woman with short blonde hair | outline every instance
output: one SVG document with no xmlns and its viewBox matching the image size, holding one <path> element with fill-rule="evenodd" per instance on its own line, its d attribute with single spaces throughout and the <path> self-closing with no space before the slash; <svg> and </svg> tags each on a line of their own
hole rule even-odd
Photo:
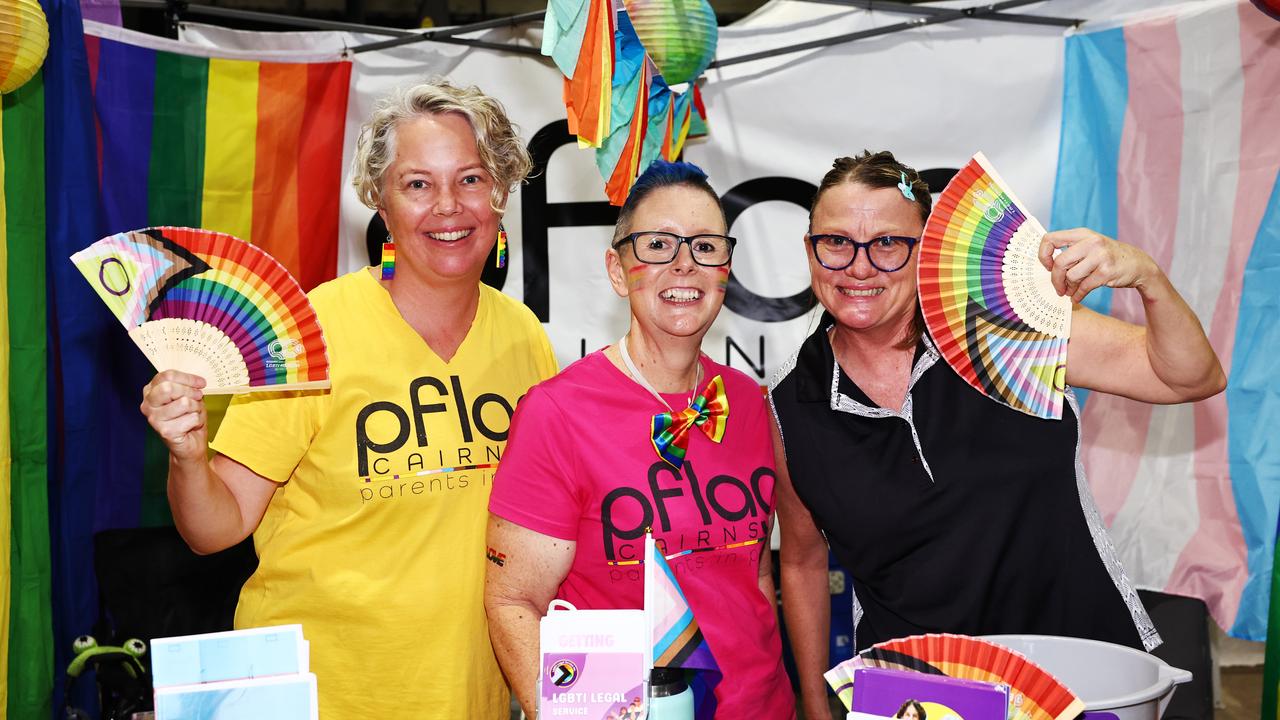
<svg viewBox="0 0 1280 720">
<path fill-rule="evenodd" d="M 377 103 L 371 117 L 361 128 L 353 161 L 353 183 L 362 202 L 373 210 L 380 206 L 385 172 L 395 154 L 395 129 L 400 123 L 421 115 L 456 113 L 468 121 L 475 136 L 477 150 L 485 169 L 494 179 L 491 204 L 495 212 L 503 213 L 508 196 L 531 171 L 533 161 L 501 104 L 475 87 L 460 88 L 443 80 L 397 89 Z"/>
<path fill-rule="evenodd" d="M 489 490 L 516 402 L 532 385 L 555 374 L 557 361 L 539 321 L 523 304 L 479 282 L 497 237 L 507 196 L 530 169 L 527 154 L 500 104 L 479 91 L 438 82 L 400 90 L 381 103 L 360 134 L 355 160 L 357 192 L 385 221 L 395 248 L 381 267 L 363 268 L 319 286 L 308 295 L 325 333 L 332 389 L 324 392 L 251 394 L 235 398 L 212 444 L 208 442 L 201 378 L 167 369 L 145 387 L 142 411 L 170 449 L 169 495 L 176 526 L 191 547 L 202 554 L 222 550 L 253 534 L 260 564 L 241 592 L 234 625 L 239 628 L 301 622 L 318 684 L 322 718 L 394 717 L 506 719 L 510 697 L 491 648 L 483 605 L 484 538 Z"/>
</svg>

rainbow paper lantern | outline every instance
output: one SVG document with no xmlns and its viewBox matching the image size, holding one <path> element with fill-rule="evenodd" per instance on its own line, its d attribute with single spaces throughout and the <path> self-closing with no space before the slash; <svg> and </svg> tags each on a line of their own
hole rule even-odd
<svg viewBox="0 0 1280 720">
<path fill-rule="evenodd" d="M 44 13 L 36 0 L 0 0 L 0 93 L 9 93 L 19 88 L 32 78 L 40 68 L 48 51 L 49 41 L 48 25 Z"/>
<path fill-rule="evenodd" d="M 597 165 L 606 182 L 606 193 L 611 204 L 622 205 L 638 175 L 657 158 L 677 159 L 687 138 L 707 135 L 706 112 L 695 81 L 714 59 L 718 35 L 714 12 L 706 0 L 624 0 L 626 7 L 617 7 L 614 0 L 549 0 L 545 17 L 542 54 L 552 58 L 566 80 L 563 93 L 570 133 L 577 136 L 579 147 L 595 147 Z"/>
<path fill-rule="evenodd" d="M 648 55 L 654 61 L 668 86 L 692 81 L 704 72 L 714 57 L 718 36 L 715 12 L 706 0 L 625 0 L 626 11 Z"/>
</svg>

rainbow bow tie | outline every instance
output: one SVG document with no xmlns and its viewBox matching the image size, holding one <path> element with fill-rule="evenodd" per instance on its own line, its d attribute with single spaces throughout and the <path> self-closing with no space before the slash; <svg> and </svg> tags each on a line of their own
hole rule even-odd
<svg viewBox="0 0 1280 720">
<path fill-rule="evenodd" d="M 714 442 L 721 442 L 726 429 L 729 406 L 722 378 L 718 374 L 710 381 L 704 394 L 697 396 L 688 407 L 682 411 L 656 414 L 652 420 L 652 440 L 654 448 L 662 459 L 677 469 L 681 467 L 687 453 L 689 429 L 696 426 Z"/>
</svg>

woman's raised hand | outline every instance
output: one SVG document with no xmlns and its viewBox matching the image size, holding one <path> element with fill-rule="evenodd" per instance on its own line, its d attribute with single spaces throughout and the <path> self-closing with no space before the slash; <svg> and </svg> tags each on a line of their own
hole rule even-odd
<svg viewBox="0 0 1280 720">
<path fill-rule="evenodd" d="M 1073 303 L 1079 303 L 1093 290 L 1099 287 L 1132 287 L 1140 290 L 1150 280 L 1160 275 L 1161 271 L 1149 255 L 1134 246 L 1123 243 L 1086 228 L 1076 228 L 1048 233 L 1043 237 L 1038 253 L 1041 263 L 1051 272 L 1052 284 L 1059 295 L 1070 297 Z"/>
<path fill-rule="evenodd" d="M 158 374 L 144 387 L 140 409 L 152 427 L 165 442 L 174 458 L 180 460 L 205 460 L 208 448 L 207 427 L 207 413 L 203 392 L 206 382 L 199 376 L 172 370 L 167 370 Z"/>
</svg>

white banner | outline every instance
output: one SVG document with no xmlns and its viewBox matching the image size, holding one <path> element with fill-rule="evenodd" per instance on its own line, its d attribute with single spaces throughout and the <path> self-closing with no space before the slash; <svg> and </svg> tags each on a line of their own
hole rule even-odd
<svg viewBox="0 0 1280 720">
<path fill-rule="evenodd" d="M 984 151 L 1042 221 L 1048 222 L 1060 122 L 1063 28 L 965 19 L 709 71 L 703 83 L 711 135 L 688 143 L 684 158 L 702 166 L 726 201 L 733 235 L 739 239 L 726 307 L 704 343 L 704 351 L 765 383 L 813 326 L 804 240 L 812 191 L 836 156 L 886 148 L 921 171 L 954 169 L 978 149 Z M 602 264 L 615 211 L 608 207 L 591 151 L 577 149 L 565 130 L 559 71 L 546 59 L 423 41 L 388 50 L 355 54 L 345 154 L 349 161 L 354 135 L 378 98 L 395 86 L 436 74 L 479 87 L 502 101 L 545 169 L 512 198 L 505 221 L 511 240 L 511 263 L 495 279 L 509 295 L 523 299 L 543 319 L 562 365 L 616 340 L 627 329 L 627 306 L 607 284 Z M 904 21 L 906 16 L 779 0 L 735 26 L 720 29 L 719 59 Z M 311 53 L 355 46 L 387 38 L 338 32 L 253 33 L 187 23 L 181 35 L 184 42 L 238 50 Z M 343 195 L 339 271 L 370 264 L 368 231 L 374 215 L 349 193 Z M 542 36 L 537 23 L 479 34 L 484 40 L 538 47 Z M 1037 7 L 1056 15 L 1110 13 L 1133 3 L 1058 2 Z"/>
<path fill-rule="evenodd" d="M 1050 229 L 1073 220 L 1050 218 L 1062 125 L 1064 28 L 1056 26 L 964 19 L 710 70 L 702 80 L 710 135 L 686 145 L 685 158 L 705 168 L 724 199 L 732 234 L 739 239 L 726 305 L 702 349 L 719 361 L 737 367 L 765 384 L 816 323 L 807 293 L 806 211 L 817 183 L 837 156 L 887 148 L 923 173 L 935 191 L 976 151 L 984 152 L 1035 215 Z M 615 211 L 607 205 L 591 151 L 579 150 L 565 131 L 560 75 L 547 59 L 423 42 L 389 51 L 356 54 L 346 148 L 376 98 L 392 86 L 434 74 L 479 86 L 504 102 L 543 168 L 512 200 L 506 222 L 512 238 L 512 263 L 494 283 L 527 303 L 544 321 L 562 365 L 616 340 L 627 327 L 627 308 L 606 282 L 602 261 Z M 1095 491 L 1114 526 L 1116 543 L 1140 586 L 1203 597 L 1224 627 L 1231 627 L 1239 591 L 1223 592 L 1223 548 L 1248 545 L 1258 588 L 1244 598 L 1264 598 L 1274 514 L 1263 517 L 1255 536 L 1239 537 L 1239 520 L 1216 521 L 1231 514 L 1232 498 L 1207 493 L 1203 480 L 1189 476 L 1191 439 L 1159 430 L 1143 445 L 1125 444 L 1106 457 L 1107 444 L 1086 434 L 1084 442 Z M 720 30 L 720 60 L 903 22 L 911 16 L 789 0 L 774 0 L 743 21 Z M 187 25 L 183 40 L 224 49 L 329 52 L 383 38 L 335 33 L 261 34 Z M 1082 30 L 1124 26 L 1127 12 L 1196 15 L 1162 0 L 1059 0 L 1011 10 L 1088 20 Z M 368 264 L 380 237 L 365 239 L 372 214 L 349 193 L 344 197 L 340 271 Z M 1204 92 L 1191 94 L 1184 153 L 1193 159 L 1203 152 L 1205 115 L 1199 103 L 1212 96 L 1215 111 L 1231 121 L 1234 105 Z M 1239 71 L 1204 63 L 1187 50 L 1181 82 L 1217 82 L 1230 99 L 1239 90 Z M 1167 269 L 1194 303 L 1203 261 L 1176 257 Z M 1188 48 L 1237 40 L 1232 29 L 1179 27 Z M 489 31 L 484 40 L 540 46 L 539 26 Z M 1135 490 L 1111 477 L 1137 463 L 1154 468 L 1150 486 Z M 1265 599 L 1247 606 L 1234 632 L 1254 637 L 1263 623 Z M 1072 178 L 1097 175 L 1077 137 L 1076 149 L 1064 161 L 1087 165 Z M 1167 523 L 1169 517 L 1202 517 L 1198 545 L 1186 541 L 1196 523 Z M 1185 202 L 1175 209 L 1181 217 L 1207 216 L 1206 205 Z M 1204 163 L 1189 163 L 1188 187 L 1201 188 Z M 1189 489 L 1173 494 L 1167 484 L 1181 483 L 1218 503 L 1209 508 Z M 1066 187 L 1055 194 L 1090 197 L 1100 189 Z M 1239 120 L 1218 125 L 1218 142 L 1239 130 Z M 1190 421 L 1192 405 L 1156 411 Z M 973 0 L 928 5 L 925 11 L 976 5 Z M 1182 546 L 1207 548 L 1210 564 Z M 1196 571 L 1171 572 L 1177 561 Z M 1088 134 L 1084 148 L 1101 140 Z M 1136 529 L 1132 517 L 1150 521 Z M 1118 414 L 1110 422 L 1129 423 Z"/>
</svg>

